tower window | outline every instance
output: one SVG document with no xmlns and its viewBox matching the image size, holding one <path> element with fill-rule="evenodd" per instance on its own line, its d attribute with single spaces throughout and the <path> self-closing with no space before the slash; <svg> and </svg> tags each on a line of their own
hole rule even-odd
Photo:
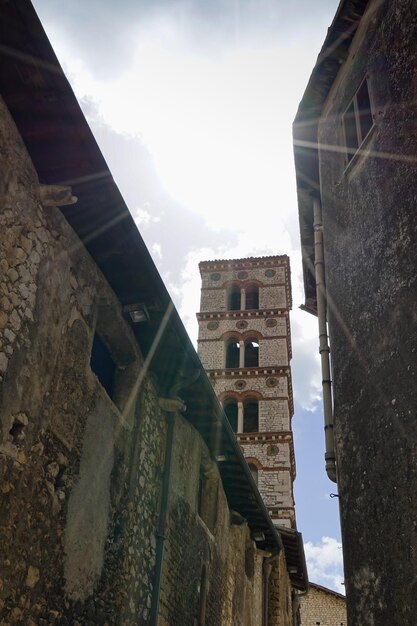
<svg viewBox="0 0 417 626">
<path fill-rule="evenodd" d="M 246 309 L 248 310 L 259 309 L 259 288 L 257 284 L 247 285 L 245 292 L 246 292 Z"/>
<path fill-rule="evenodd" d="M 231 339 L 226 345 L 226 359 L 225 368 L 239 368 L 239 351 L 240 349 L 239 344 L 236 339 Z"/>
<path fill-rule="evenodd" d="M 245 342 L 245 367 L 258 367 L 259 363 L 259 343 L 254 339 L 250 339 Z"/>
<path fill-rule="evenodd" d="M 231 285 L 228 290 L 227 295 L 227 310 L 232 311 L 241 309 L 241 296 L 240 287 L 237 285 Z"/>
<path fill-rule="evenodd" d="M 346 111 L 343 116 L 343 124 L 345 139 L 347 165 L 351 161 L 370 131 L 374 124 L 370 99 L 367 79 L 365 78 L 350 103 Z"/>
<path fill-rule="evenodd" d="M 254 432 L 259 432 L 259 409 L 258 400 L 251 398 L 244 402 L 243 415 L 243 431 L 247 433 Z"/>
<path fill-rule="evenodd" d="M 229 398 L 224 401 L 224 410 L 230 424 L 230 425 L 235 433 L 237 432 L 238 422 L 238 408 L 237 403 L 233 398 Z"/>
</svg>

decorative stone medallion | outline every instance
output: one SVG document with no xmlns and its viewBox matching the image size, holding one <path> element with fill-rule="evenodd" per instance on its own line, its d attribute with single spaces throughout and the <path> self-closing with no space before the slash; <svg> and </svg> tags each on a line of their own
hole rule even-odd
<svg viewBox="0 0 417 626">
<path fill-rule="evenodd" d="M 276 387 L 279 383 L 278 379 L 273 377 L 271 377 L 267 379 L 265 384 L 266 384 L 267 387 Z"/>
<path fill-rule="evenodd" d="M 266 320 L 266 326 L 270 328 L 273 327 L 275 327 L 277 324 L 277 320 L 272 318 L 270 318 Z"/>
<path fill-rule="evenodd" d="M 211 321 L 207 323 L 207 329 L 210 330 L 216 330 L 219 326 L 219 322 L 215 321 Z"/>
<path fill-rule="evenodd" d="M 210 275 L 210 279 L 213 281 L 219 281 L 221 277 L 220 273 L 216 272 L 217 273 L 213 273 Z"/>
<path fill-rule="evenodd" d="M 244 380 L 239 380 L 235 382 L 235 388 L 239 390 L 241 390 L 245 388 L 246 386 L 246 381 Z"/>
<path fill-rule="evenodd" d="M 267 269 L 265 272 L 265 276 L 267 277 L 271 277 L 275 276 L 276 272 L 275 270 L 271 269 Z"/>
<path fill-rule="evenodd" d="M 247 278 L 248 276 L 248 272 L 246 271 L 239 271 L 237 275 L 238 279 L 243 280 Z"/>
<path fill-rule="evenodd" d="M 267 455 L 270 456 L 275 456 L 279 453 L 279 449 L 277 445 L 276 444 L 272 444 L 267 447 Z"/>
<path fill-rule="evenodd" d="M 247 328 L 248 324 L 248 322 L 244 320 L 241 320 L 237 322 L 236 325 L 237 328 L 242 330 L 243 329 Z"/>
</svg>

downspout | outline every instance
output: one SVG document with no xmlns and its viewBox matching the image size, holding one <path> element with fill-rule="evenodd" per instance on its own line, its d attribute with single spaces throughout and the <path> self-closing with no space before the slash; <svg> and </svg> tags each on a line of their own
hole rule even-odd
<svg viewBox="0 0 417 626">
<path fill-rule="evenodd" d="M 167 429 L 163 475 L 161 504 L 156 535 L 156 544 L 155 569 L 150 614 L 150 626 L 157 626 L 158 620 L 161 585 L 162 570 L 164 554 L 164 545 L 166 537 L 167 516 L 168 510 L 172 455 L 175 413 L 178 411 L 185 411 L 185 406 L 181 401 L 176 399 L 160 399 L 159 403 L 162 409 L 166 411 Z"/>
<path fill-rule="evenodd" d="M 325 463 L 327 476 L 332 481 L 337 483 L 336 461 L 334 439 L 334 426 L 330 369 L 330 351 L 327 332 L 326 292 L 324 264 L 323 232 L 321 203 L 319 198 L 314 198 L 313 202 L 314 212 L 314 224 L 315 272 L 317 303 L 317 309 L 319 329 L 319 351 L 321 359 L 322 384 L 324 419 L 325 443 Z"/>
</svg>

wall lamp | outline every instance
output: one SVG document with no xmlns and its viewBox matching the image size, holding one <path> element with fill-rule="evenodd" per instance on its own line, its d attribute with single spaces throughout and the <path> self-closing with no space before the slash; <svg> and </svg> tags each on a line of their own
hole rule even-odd
<svg viewBox="0 0 417 626">
<path fill-rule="evenodd" d="M 219 463 L 225 462 L 228 461 L 229 458 L 228 457 L 226 454 L 219 454 L 215 456 L 216 461 Z"/>
<path fill-rule="evenodd" d="M 134 324 L 149 321 L 150 318 L 149 313 L 144 303 L 133 303 L 123 306 L 123 312 L 129 316 L 131 320 Z"/>
</svg>

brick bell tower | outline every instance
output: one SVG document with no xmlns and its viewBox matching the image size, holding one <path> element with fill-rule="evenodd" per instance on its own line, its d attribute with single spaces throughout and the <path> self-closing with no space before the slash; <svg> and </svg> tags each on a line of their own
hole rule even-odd
<svg viewBox="0 0 417 626">
<path fill-rule="evenodd" d="M 289 314 L 292 305 L 289 258 L 284 255 L 221 261 L 206 261 L 199 264 L 202 281 L 201 309 L 197 316 L 199 327 L 198 353 L 238 440 L 272 519 L 276 524 L 291 528 L 295 527 L 293 484 L 295 477 L 295 465 L 291 424 L 293 405 L 290 362 L 291 356 L 291 344 Z"/>
</svg>

